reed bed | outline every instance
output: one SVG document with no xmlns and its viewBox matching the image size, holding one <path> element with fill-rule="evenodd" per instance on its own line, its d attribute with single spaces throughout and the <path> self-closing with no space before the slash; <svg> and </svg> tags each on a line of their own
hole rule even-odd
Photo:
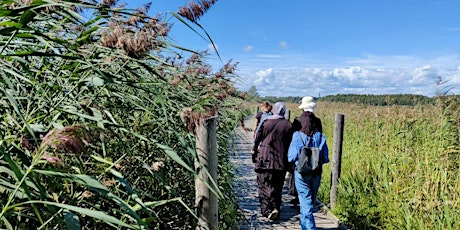
<svg viewBox="0 0 460 230">
<path fill-rule="evenodd" d="M 332 153 L 334 122 L 335 113 L 345 114 L 342 165 L 338 201 L 335 212 L 350 228 L 357 229 L 458 229 L 460 225 L 460 180 L 458 172 L 459 166 L 459 115 L 453 111 L 458 111 L 459 99 L 444 99 L 440 98 L 436 104 L 410 107 L 404 106 L 367 106 L 345 103 L 318 102 L 317 116 L 322 119 L 324 129 Z M 324 201 L 329 201 L 330 168 L 331 164 L 326 164 L 319 197 Z M 291 111 L 291 120 L 301 113 L 294 105 L 288 105 Z"/>
<path fill-rule="evenodd" d="M 83 1 L 77 0 L 21 1 L 0 2 L 0 182 L 0 229 L 195 229 L 197 224 L 194 185 L 195 176 L 194 163 L 196 159 L 194 127 L 199 119 L 218 116 L 219 172 L 217 192 L 219 196 L 219 226 L 225 229 L 236 229 L 237 215 L 235 196 L 231 189 L 232 177 L 227 151 L 227 139 L 242 115 L 242 99 L 233 85 L 235 64 L 227 63 L 214 73 L 206 60 L 206 53 L 191 51 L 176 44 L 168 37 L 171 17 L 146 16 L 151 3 L 133 10 L 116 5 L 116 1 Z M 210 6 L 210 2 L 199 1 L 192 5 L 194 21 Z M 173 17 L 186 24 L 187 20 L 172 12 Z"/>
</svg>

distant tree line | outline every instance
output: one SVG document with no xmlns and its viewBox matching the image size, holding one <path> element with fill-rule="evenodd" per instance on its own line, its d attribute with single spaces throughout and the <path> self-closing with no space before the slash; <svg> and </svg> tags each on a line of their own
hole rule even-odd
<svg viewBox="0 0 460 230">
<path fill-rule="evenodd" d="M 432 98 L 425 96 L 421 95 L 407 94 L 388 94 L 380 95 L 362 94 L 364 95 L 358 94 L 339 94 L 335 95 L 329 95 L 321 98 L 318 100 L 324 101 L 337 102 L 356 103 L 361 104 L 378 106 L 397 105 L 407 105 L 411 106 L 415 105 L 434 104 L 436 98 Z"/>
<path fill-rule="evenodd" d="M 410 106 L 424 104 L 435 104 L 435 98 L 431 98 L 426 96 L 421 95 L 407 94 L 387 94 L 383 95 L 359 94 L 338 94 L 336 95 L 330 95 L 323 97 L 319 98 L 315 97 L 315 100 L 320 101 L 339 102 L 359 104 L 379 106 L 396 105 L 406 105 Z M 259 97 L 257 101 L 262 101 L 266 100 L 273 103 L 279 101 L 297 103 L 301 102 L 302 97 L 296 96 L 279 97 L 271 96 L 266 96 L 264 97 Z"/>
<path fill-rule="evenodd" d="M 455 98 L 460 99 L 460 95 L 447 95 L 448 90 L 444 93 L 438 95 L 434 97 L 430 97 L 421 95 L 411 94 L 384 94 L 380 95 L 364 94 L 344 94 L 330 95 L 322 97 L 314 97 L 315 100 L 320 101 L 339 102 L 360 104 L 367 105 L 379 106 L 396 105 L 405 105 L 410 106 L 419 105 L 434 104 L 437 98 L 441 97 L 448 98 Z M 255 86 L 251 86 L 247 93 L 246 99 L 250 101 L 260 102 L 264 101 L 268 101 L 272 103 L 279 101 L 295 103 L 301 103 L 302 96 L 288 96 L 284 97 L 268 96 L 261 96 L 259 95 Z"/>
<path fill-rule="evenodd" d="M 274 103 L 280 101 L 285 102 L 300 103 L 302 99 L 302 97 L 296 96 L 279 97 L 271 96 L 267 96 L 258 98 L 259 100 L 260 101 L 268 101 L 272 103 Z"/>
</svg>

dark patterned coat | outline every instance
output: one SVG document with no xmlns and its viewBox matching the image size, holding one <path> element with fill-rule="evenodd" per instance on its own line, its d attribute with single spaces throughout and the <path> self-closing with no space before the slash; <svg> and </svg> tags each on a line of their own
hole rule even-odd
<svg viewBox="0 0 460 230">
<path fill-rule="evenodd" d="M 253 150 L 257 154 L 256 158 L 255 169 L 256 171 L 271 170 L 287 170 L 291 165 L 287 159 L 287 154 L 292 137 L 292 125 L 290 121 L 285 119 L 266 119 L 256 135 Z"/>
</svg>

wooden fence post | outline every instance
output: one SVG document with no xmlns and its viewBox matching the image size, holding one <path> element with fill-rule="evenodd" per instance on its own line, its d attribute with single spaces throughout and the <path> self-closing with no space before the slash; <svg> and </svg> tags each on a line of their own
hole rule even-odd
<svg viewBox="0 0 460 230">
<path fill-rule="evenodd" d="M 218 198 L 216 194 L 210 190 L 208 186 L 210 186 L 216 191 L 219 189 L 212 185 L 214 180 L 217 184 L 217 166 L 218 162 L 217 155 L 216 118 L 215 118 L 204 119 L 200 120 L 196 128 L 196 149 L 198 157 L 195 161 L 195 169 L 197 174 L 195 180 L 196 198 L 195 202 L 197 210 L 198 220 L 198 224 L 197 229 L 204 230 L 218 230 Z M 211 176 L 211 179 L 206 172 L 207 170 Z"/>
<path fill-rule="evenodd" d="M 332 158 L 331 181 L 330 197 L 331 209 L 333 210 L 335 207 L 337 196 L 337 186 L 339 182 L 341 170 L 342 147 L 344 128 L 344 114 L 335 113 L 334 136 L 333 151 Z"/>
<path fill-rule="evenodd" d="M 286 109 L 285 115 L 285 119 L 290 121 L 290 110 L 288 109 Z"/>
</svg>

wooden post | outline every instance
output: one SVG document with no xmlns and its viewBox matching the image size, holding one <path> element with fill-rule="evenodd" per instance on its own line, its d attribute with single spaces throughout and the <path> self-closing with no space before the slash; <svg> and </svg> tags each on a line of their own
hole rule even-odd
<svg viewBox="0 0 460 230">
<path fill-rule="evenodd" d="M 288 109 L 286 109 L 285 115 L 285 119 L 290 121 L 290 110 Z"/>
<path fill-rule="evenodd" d="M 196 197 L 195 204 L 196 204 L 198 219 L 198 224 L 197 229 L 202 230 L 218 230 L 218 199 L 217 194 L 213 193 L 209 188 L 208 185 L 214 188 L 214 190 L 219 190 L 213 186 L 212 179 L 217 183 L 217 166 L 218 162 L 217 155 L 216 118 L 210 118 L 205 120 L 203 119 L 199 121 L 196 130 L 196 149 L 198 157 L 195 161 L 195 169 L 197 174 L 195 179 Z M 208 171 L 212 178 L 208 177 L 206 170 Z"/>
<path fill-rule="evenodd" d="M 337 196 L 337 186 L 339 182 L 341 170 L 342 147 L 344 128 L 344 115 L 342 114 L 336 113 L 335 116 L 334 139 L 333 148 L 332 161 L 331 178 L 330 201 L 332 211 L 335 207 Z"/>
</svg>

